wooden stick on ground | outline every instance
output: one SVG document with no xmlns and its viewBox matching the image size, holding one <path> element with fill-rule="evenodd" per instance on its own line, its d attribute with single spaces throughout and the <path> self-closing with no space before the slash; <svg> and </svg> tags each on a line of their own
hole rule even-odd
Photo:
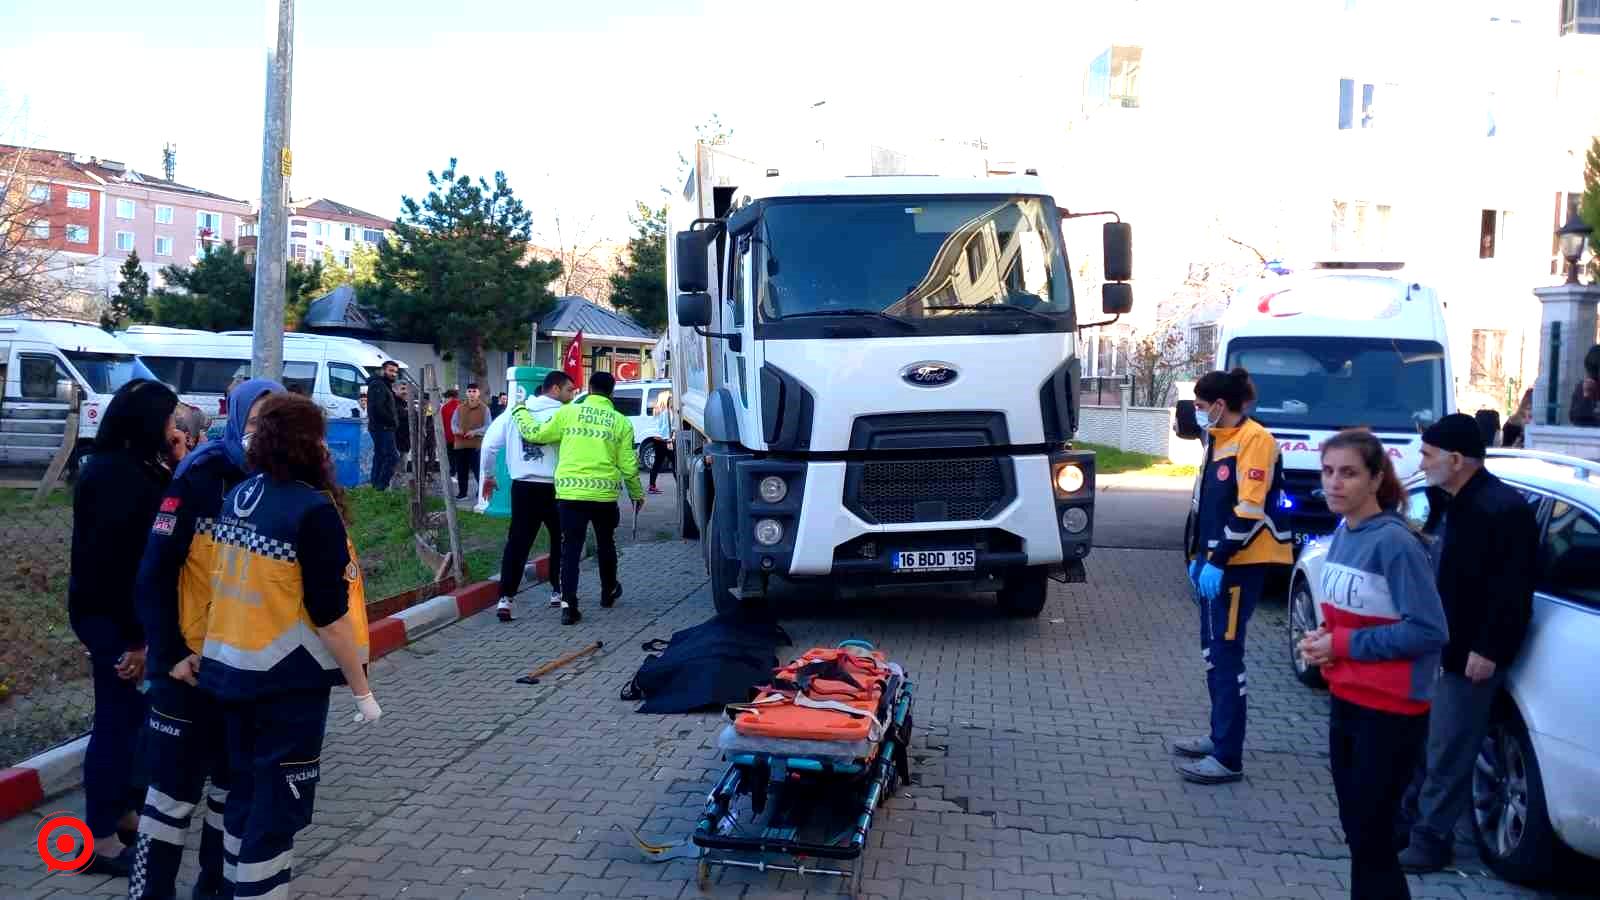
<svg viewBox="0 0 1600 900">
<path fill-rule="evenodd" d="M 597 641 L 592 644 L 546 663 L 534 669 L 528 675 L 517 678 L 517 683 L 526 684 L 538 684 L 540 677 L 577 659 L 597 651 L 603 647 L 603 642 Z"/>
</svg>

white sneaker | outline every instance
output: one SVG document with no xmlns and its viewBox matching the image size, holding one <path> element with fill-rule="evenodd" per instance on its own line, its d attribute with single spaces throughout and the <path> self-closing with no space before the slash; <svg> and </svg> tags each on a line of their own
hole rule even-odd
<svg viewBox="0 0 1600 900">
<path fill-rule="evenodd" d="M 550 608 L 559 608 L 562 603 L 562 594 L 558 591 L 550 593 L 549 604 Z"/>
<path fill-rule="evenodd" d="M 500 621 L 507 622 L 513 620 L 512 611 L 512 602 L 510 598 L 501 597 L 497 604 L 497 616 Z"/>
</svg>

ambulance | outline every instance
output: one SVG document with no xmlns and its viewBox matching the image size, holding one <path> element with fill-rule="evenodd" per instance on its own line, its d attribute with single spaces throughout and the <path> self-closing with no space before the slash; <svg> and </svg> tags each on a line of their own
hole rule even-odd
<svg viewBox="0 0 1600 900">
<path fill-rule="evenodd" d="M 1417 471 L 1421 461 L 1421 431 L 1456 408 L 1443 303 L 1436 290 L 1404 276 L 1402 263 L 1322 262 L 1308 270 L 1261 280 L 1234 297 L 1219 321 L 1215 369 L 1244 368 L 1249 372 L 1259 395 L 1249 414 L 1273 433 L 1281 451 L 1285 482 L 1282 500 L 1297 547 L 1334 529 L 1338 518 L 1328 510 L 1321 488 L 1319 447 L 1342 427 L 1365 426 L 1382 440 L 1402 480 Z M 1201 433 L 1194 420 L 1192 397 L 1178 403 L 1176 432 L 1182 438 L 1200 439 Z"/>
</svg>

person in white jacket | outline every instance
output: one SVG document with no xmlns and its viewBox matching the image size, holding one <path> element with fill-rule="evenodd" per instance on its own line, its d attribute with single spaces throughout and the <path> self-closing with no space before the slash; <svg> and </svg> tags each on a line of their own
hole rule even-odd
<svg viewBox="0 0 1600 900">
<path fill-rule="evenodd" d="M 524 443 L 515 419 L 529 416 L 534 423 L 544 423 L 574 397 L 575 386 L 571 378 L 561 370 L 548 373 L 538 393 L 529 397 L 524 405 L 508 408 L 493 420 L 483 438 L 480 461 L 482 495 L 487 501 L 496 489 L 495 454 L 505 449 L 507 469 L 512 479 L 511 490 L 512 520 L 502 558 L 497 615 L 502 622 L 513 620 L 513 599 L 519 589 L 531 548 L 541 526 L 545 528 L 549 542 L 549 579 L 552 586 L 559 584 L 559 561 L 561 557 L 561 529 L 554 484 L 558 458 L 558 447 Z M 560 606 L 561 596 L 558 590 L 551 593 L 550 606 Z"/>
</svg>

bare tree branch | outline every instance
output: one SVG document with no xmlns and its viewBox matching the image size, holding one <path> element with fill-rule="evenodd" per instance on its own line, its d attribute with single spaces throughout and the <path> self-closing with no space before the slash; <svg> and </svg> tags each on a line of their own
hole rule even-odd
<svg viewBox="0 0 1600 900">
<path fill-rule="evenodd" d="M 60 227 L 50 222 L 48 204 L 30 198 L 31 151 L 25 147 L 0 147 L 0 248 L 0 315 L 41 315 L 62 314 L 70 309 L 76 263 L 57 250 L 54 231 Z M 52 229 L 42 236 L 35 230 L 37 225 Z"/>
</svg>

